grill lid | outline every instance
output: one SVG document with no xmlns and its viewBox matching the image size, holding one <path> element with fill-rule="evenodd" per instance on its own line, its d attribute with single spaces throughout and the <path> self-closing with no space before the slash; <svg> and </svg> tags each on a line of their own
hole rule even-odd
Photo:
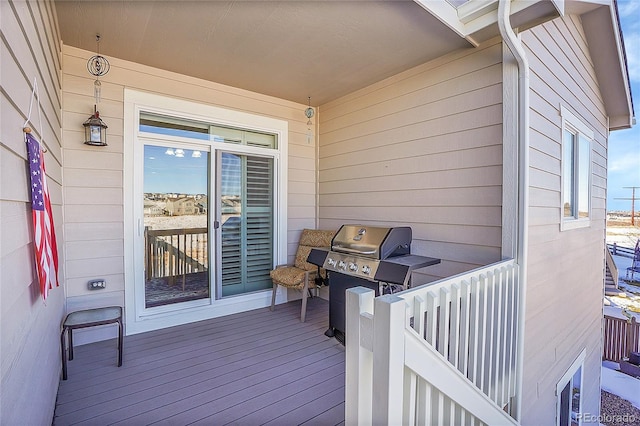
<svg viewBox="0 0 640 426">
<path fill-rule="evenodd" d="M 412 237 L 411 227 L 377 227 L 362 225 L 342 225 L 332 240 L 332 244 L 331 249 L 336 252 L 345 253 L 375 259 L 384 259 L 391 257 L 409 254 Z"/>
</svg>

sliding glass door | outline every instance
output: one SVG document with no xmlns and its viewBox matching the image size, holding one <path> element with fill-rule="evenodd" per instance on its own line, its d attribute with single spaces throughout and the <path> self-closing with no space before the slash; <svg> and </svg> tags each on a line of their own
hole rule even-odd
<svg viewBox="0 0 640 426">
<path fill-rule="evenodd" d="M 140 130 L 156 136 L 143 138 L 144 165 L 142 199 L 144 215 L 144 308 L 148 309 L 177 304 L 202 305 L 194 302 L 203 299 L 212 304 L 216 300 L 272 288 L 269 273 L 274 263 L 274 164 L 276 141 L 275 135 L 242 129 L 218 126 L 171 117 L 140 113 Z"/>
<path fill-rule="evenodd" d="M 209 182 L 209 153 L 201 149 L 176 148 L 169 146 L 144 145 L 144 187 L 143 192 L 144 236 L 144 307 L 149 308 L 209 298 L 211 293 L 209 266 L 209 222 L 208 218 Z"/>
<path fill-rule="evenodd" d="M 186 97 L 172 97 L 124 88 L 123 148 L 124 250 L 124 299 L 128 335 L 265 307 L 271 303 L 271 282 L 269 274 L 274 265 L 287 261 L 287 186 L 289 122 L 286 118 L 277 118 L 266 110 L 255 111 L 252 100 L 235 100 L 227 107 L 212 104 L 223 100 L 210 98 L 206 89 L 201 93 L 207 101 L 195 102 Z M 278 291 L 276 301 L 285 300 L 287 294 Z"/>
</svg>

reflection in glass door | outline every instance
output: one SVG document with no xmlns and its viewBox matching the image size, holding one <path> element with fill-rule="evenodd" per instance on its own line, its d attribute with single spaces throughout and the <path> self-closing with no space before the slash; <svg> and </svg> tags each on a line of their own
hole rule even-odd
<svg viewBox="0 0 640 426">
<path fill-rule="evenodd" d="M 210 297 L 208 224 L 209 153 L 200 150 L 144 145 L 144 230 L 145 308 L 149 308 L 207 298 Z"/>
</svg>

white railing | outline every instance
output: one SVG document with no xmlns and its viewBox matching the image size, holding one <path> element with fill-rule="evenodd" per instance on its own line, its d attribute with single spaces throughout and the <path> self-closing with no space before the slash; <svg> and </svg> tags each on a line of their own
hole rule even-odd
<svg viewBox="0 0 640 426">
<path fill-rule="evenodd" d="M 517 264 L 511 259 L 480 269 L 394 294 L 375 298 L 372 290 L 361 287 L 347 290 L 346 345 L 346 424 L 368 424 L 436 424 L 441 425 L 518 424 L 514 419 L 517 400 L 517 356 L 519 284 Z"/>
<path fill-rule="evenodd" d="M 615 287 L 618 288 L 619 282 L 619 271 L 610 251 L 608 245 L 605 248 L 605 254 L 606 264 L 611 274 L 613 281 Z"/>
</svg>

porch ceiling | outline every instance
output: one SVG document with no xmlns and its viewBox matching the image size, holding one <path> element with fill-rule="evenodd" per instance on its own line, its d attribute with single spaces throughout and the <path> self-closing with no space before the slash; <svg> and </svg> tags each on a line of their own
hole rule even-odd
<svg viewBox="0 0 640 426">
<path fill-rule="evenodd" d="M 101 34 L 100 53 L 107 57 L 111 56 L 171 71 L 306 104 L 310 95 L 313 105 L 319 105 L 451 51 L 472 46 L 413 1 L 186 1 L 164 0 L 130 1 L 79 1 L 55 0 L 62 40 L 64 44 L 92 51 L 96 49 L 95 34 Z"/>
</svg>

